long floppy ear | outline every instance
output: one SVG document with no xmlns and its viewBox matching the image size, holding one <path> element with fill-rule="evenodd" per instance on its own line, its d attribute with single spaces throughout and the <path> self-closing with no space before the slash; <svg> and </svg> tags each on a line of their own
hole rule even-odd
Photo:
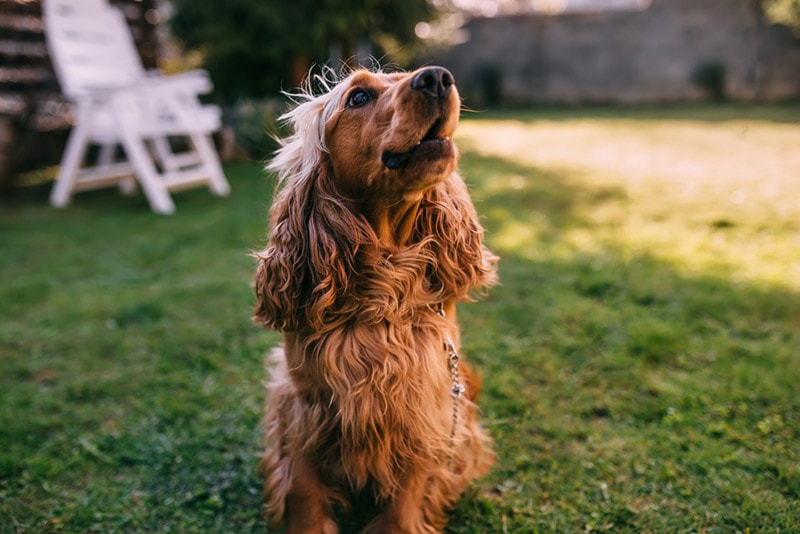
<svg viewBox="0 0 800 534">
<path fill-rule="evenodd" d="M 267 168 L 277 174 L 277 190 L 270 213 L 270 230 L 267 248 L 254 254 L 259 260 L 255 275 L 255 286 L 257 298 L 254 320 L 264 326 L 283 331 L 294 331 L 307 324 L 311 315 L 318 314 L 319 305 L 314 305 L 315 301 L 330 302 L 336 290 L 332 277 L 342 270 L 334 268 L 339 256 L 333 235 L 323 222 L 326 202 L 325 198 L 335 196 L 325 191 L 332 185 L 328 179 L 324 135 L 325 124 L 336 110 L 337 104 L 346 88 L 346 84 L 331 85 L 336 81 L 324 77 L 325 73 L 306 82 L 306 86 L 297 93 L 286 94 L 298 104 L 281 117 L 281 121 L 289 125 L 293 133 L 280 141 L 281 145 Z M 311 87 L 314 83 L 321 85 L 325 93 L 319 96 L 314 95 Z"/>
<path fill-rule="evenodd" d="M 255 274 L 255 287 L 257 299 L 254 320 L 263 326 L 279 330 L 296 330 L 301 322 L 303 297 L 307 292 L 308 237 L 305 228 L 309 207 L 308 200 L 311 179 L 291 184 L 278 192 L 271 209 L 269 242 L 265 249 L 254 254 L 259 259 Z"/>
<path fill-rule="evenodd" d="M 463 180 L 456 173 L 426 193 L 417 222 L 416 230 L 420 240 L 430 239 L 429 247 L 436 259 L 435 267 L 429 276 L 432 290 L 442 293 L 441 299 L 468 300 L 472 292 L 490 287 L 496 283 L 497 277 L 496 271 L 498 258 L 483 245 L 483 230 Z"/>
<path fill-rule="evenodd" d="M 352 271 L 355 258 L 361 246 L 375 239 L 368 224 L 362 217 L 356 216 L 338 191 L 331 177 L 327 164 L 323 163 L 309 178 L 301 182 L 291 184 L 278 193 L 271 212 L 271 228 L 268 247 L 255 255 L 259 260 L 255 276 L 257 300 L 255 320 L 265 326 L 283 331 L 295 331 L 307 327 L 318 330 L 323 327 L 344 303 L 339 298 L 347 288 L 348 273 Z"/>
</svg>

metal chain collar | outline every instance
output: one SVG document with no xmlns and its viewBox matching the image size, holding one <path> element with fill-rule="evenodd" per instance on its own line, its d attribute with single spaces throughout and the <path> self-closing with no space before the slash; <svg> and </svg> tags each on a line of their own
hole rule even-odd
<svg viewBox="0 0 800 534">
<path fill-rule="evenodd" d="M 451 375 L 452 385 L 450 394 L 453 398 L 452 425 L 450 435 L 450 444 L 451 456 L 448 461 L 449 465 L 452 465 L 452 452 L 454 445 L 456 432 L 458 421 L 458 407 L 459 401 L 466 388 L 460 381 L 459 368 L 460 358 L 454 342 L 448 330 L 445 328 L 445 338 L 448 355 L 448 365 Z M 440 303 L 436 311 L 442 318 L 446 319 L 446 316 L 443 304 Z"/>
</svg>

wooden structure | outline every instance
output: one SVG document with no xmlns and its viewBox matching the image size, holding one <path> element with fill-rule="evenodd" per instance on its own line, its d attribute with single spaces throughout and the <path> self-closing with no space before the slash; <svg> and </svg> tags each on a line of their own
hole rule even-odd
<svg viewBox="0 0 800 534">
<path fill-rule="evenodd" d="M 216 195 L 225 196 L 230 191 L 210 135 L 221 128 L 221 112 L 217 106 L 201 104 L 197 95 L 210 92 L 212 85 L 205 71 L 195 71 L 167 77 L 144 68 L 122 13 L 104 0 L 44 0 L 43 9 L 47 47 L 64 95 L 76 104 L 76 118 L 51 196 L 51 204 L 60 208 L 68 203 L 73 192 L 116 185 L 128 193 L 139 183 L 155 212 L 167 214 L 175 210 L 169 191 L 205 185 Z M 92 146 L 99 146 L 99 157 L 87 157 Z"/>
<path fill-rule="evenodd" d="M 73 108 L 62 95 L 51 65 L 44 36 L 41 0 L 0 0 L 0 197 L 8 196 L 13 187 L 18 173 L 49 164 L 57 164 L 63 151 L 69 129 L 73 122 Z M 159 52 L 154 23 L 155 0 L 111 0 L 111 3 L 121 8 L 130 27 L 145 68 L 155 68 Z"/>
</svg>

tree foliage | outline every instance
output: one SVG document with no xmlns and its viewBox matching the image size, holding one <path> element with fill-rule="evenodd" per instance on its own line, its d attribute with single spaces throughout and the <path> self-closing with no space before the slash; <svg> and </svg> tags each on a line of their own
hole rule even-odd
<svg viewBox="0 0 800 534">
<path fill-rule="evenodd" d="M 433 18 L 434 9 L 427 0 L 294 0 L 290 2 L 271 0 L 173 0 L 175 9 L 171 22 L 172 31 L 188 50 L 199 50 L 204 58 L 204 67 L 210 71 L 219 95 L 228 101 L 247 96 L 262 96 L 297 84 L 301 75 L 314 63 L 326 63 L 332 50 L 337 50 L 342 58 L 349 59 L 360 44 L 369 44 L 377 55 L 392 54 L 404 46 L 411 46 L 415 41 L 414 28 L 416 23 Z"/>
<path fill-rule="evenodd" d="M 763 6 L 768 19 L 770 22 L 782 24 L 792 27 L 796 35 L 800 37 L 800 0 L 763 0 Z"/>
</svg>

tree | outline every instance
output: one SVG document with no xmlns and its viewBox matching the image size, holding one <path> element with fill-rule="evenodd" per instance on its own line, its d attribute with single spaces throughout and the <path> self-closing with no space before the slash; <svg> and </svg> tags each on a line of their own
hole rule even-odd
<svg viewBox="0 0 800 534">
<path fill-rule="evenodd" d="M 763 6 L 768 20 L 773 23 L 783 24 L 793 28 L 795 35 L 800 36 L 800 0 L 763 0 Z"/>
<path fill-rule="evenodd" d="M 755 20 L 756 35 L 754 40 L 755 48 L 755 99 L 760 101 L 762 85 L 762 62 L 763 64 L 761 38 L 764 19 L 770 23 L 778 23 L 792 27 L 796 36 L 800 37 L 800 0 L 749 0 Z"/>
<path fill-rule="evenodd" d="M 199 50 L 204 58 L 204 67 L 210 71 L 218 94 L 229 103 L 241 97 L 270 95 L 282 88 L 296 86 L 311 64 L 327 62 L 331 49 L 338 50 L 344 60 L 350 60 L 360 43 L 369 43 L 378 54 L 392 54 L 404 46 L 411 46 L 415 41 L 414 26 L 433 17 L 434 9 L 428 0 L 405 0 L 401 2 L 390 0 L 294 0 L 290 2 L 271 0 L 173 0 L 175 11 L 171 19 L 172 31 L 188 50 Z"/>
</svg>

